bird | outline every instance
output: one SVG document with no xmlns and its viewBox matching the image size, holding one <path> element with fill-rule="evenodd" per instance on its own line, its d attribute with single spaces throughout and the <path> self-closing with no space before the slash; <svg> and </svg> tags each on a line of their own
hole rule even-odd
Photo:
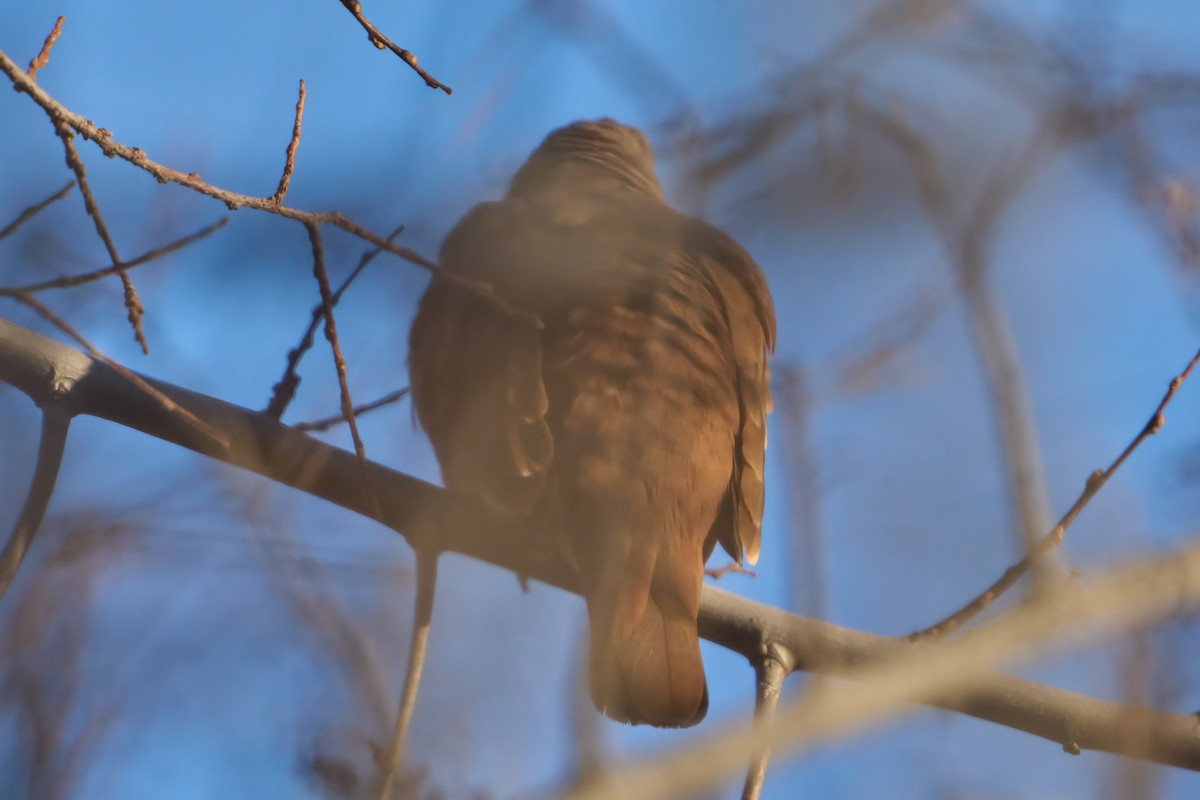
<svg viewBox="0 0 1200 800">
<path fill-rule="evenodd" d="M 503 199 L 479 204 L 467 212 L 442 242 L 437 270 L 419 303 L 410 331 L 408 365 L 415 415 L 430 439 L 448 491 L 476 499 L 503 519 L 539 521 L 557 532 L 565 559 L 576 568 L 589 615 L 588 682 L 595 707 L 615 721 L 685 728 L 704 719 L 709 699 L 699 645 L 698 616 L 706 561 L 718 542 L 737 563 L 758 561 L 763 508 L 766 416 L 770 409 L 768 360 L 775 346 L 775 311 L 762 270 L 742 247 L 716 227 L 675 210 L 664 200 L 650 145 L 639 129 L 606 119 L 576 121 L 549 133 L 513 176 Z"/>
</svg>

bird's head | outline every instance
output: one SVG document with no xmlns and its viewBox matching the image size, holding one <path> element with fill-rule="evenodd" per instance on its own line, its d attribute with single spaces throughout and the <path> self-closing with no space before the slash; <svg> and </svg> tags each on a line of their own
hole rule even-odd
<svg viewBox="0 0 1200 800">
<path fill-rule="evenodd" d="M 552 187 L 572 188 L 573 184 L 586 181 L 592 189 L 598 187 L 632 190 L 661 198 L 662 192 L 654 172 L 653 152 L 645 136 L 636 128 L 605 118 L 597 120 L 577 121 L 551 132 L 514 176 L 509 189 L 509 196 L 527 196 Z"/>
</svg>

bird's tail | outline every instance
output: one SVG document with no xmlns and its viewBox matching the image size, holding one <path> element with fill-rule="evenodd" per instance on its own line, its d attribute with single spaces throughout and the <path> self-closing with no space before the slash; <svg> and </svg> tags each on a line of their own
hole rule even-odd
<svg viewBox="0 0 1200 800">
<path fill-rule="evenodd" d="M 626 542 L 620 553 L 607 552 L 587 598 L 590 622 L 590 687 L 595 706 L 613 720 L 664 727 L 686 727 L 698 723 L 707 712 L 708 698 L 699 645 L 697 622 L 703 567 L 700 554 L 660 552 L 654 541 Z"/>
</svg>

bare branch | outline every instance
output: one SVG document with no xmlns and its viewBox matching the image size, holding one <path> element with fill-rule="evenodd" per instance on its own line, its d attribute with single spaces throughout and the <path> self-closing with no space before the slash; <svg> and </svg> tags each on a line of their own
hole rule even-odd
<svg viewBox="0 0 1200 800">
<path fill-rule="evenodd" d="M 148 354 L 148 346 L 141 325 L 144 309 L 130 279 L 124 269 L 123 265 L 87 179 L 85 167 L 73 143 L 74 133 L 62 120 L 51 115 L 51 120 L 63 145 L 68 166 L 74 172 L 88 215 L 92 218 L 96 232 L 104 245 L 122 283 L 125 306 L 129 323 L 144 354 Z"/>
<path fill-rule="evenodd" d="M 783 680 L 793 671 L 794 665 L 791 655 L 786 650 L 770 644 L 755 663 L 756 686 L 755 725 L 766 726 L 773 720 L 781 694 Z M 742 800 L 756 800 L 760 797 L 770 753 L 768 748 L 753 756 L 743 789 Z"/>
<path fill-rule="evenodd" d="M 325 305 L 322 301 L 316 305 L 312 311 L 310 321 L 298 345 L 288 352 L 285 373 L 272 389 L 272 395 L 265 412 L 277 419 L 280 418 L 293 398 L 300 381 L 297 371 L 301 358 L 312 346 L 316 329 L 324 317 Z M 357 266 L 332 295 L 332 305 L 336 306 L 345 292 L 354 281 L 382 250 L 378 247 L 363 254 Z M 404 230 L 402 225 L 394 229 L 388 236 L 386 241 L 390 242 Z"/>
<path fill-rule="evenodd" d="M 113 265 L 79 275 L 67 276 L 11 288 L 0 287 L 0 296 L 15 296 L 21 294 L 29 294 L 52 289 L 70 288 L 100 279 L 153 261 L 187 246 L 212 234 L 227 224 L 229 218 L 225 217 L 202 229 L 161 247 L 151 250 L 136 258 L 118 265 Z M 74 186 L 73 182 L 66 187 Z"/>
<path fill-rule="evenodd" d="M 293 131 L 285 152 L 285 166 L 277 190 L 271 199 L 277 204 L 281 204 L 286 196 L 294 170 L 294 162 L 301 134 L 301 124 L 303 115 L 305 98 L 306 94 L 304 81 L 300 80 L 298 97 L 296 105 Z"/>
<path fill-rule="evenodd" d="M 70 411 L 61 403 L 48 398 L 43 404 L 41 436 L 34 473 L 24 504 L 0 556 L 0 598 L 6 593 L 17 573 L 28 549 L 36 535 L 52 494 L 61 464 L 71 418 Z"/>
<path fill-rule="evenodd" d="M 220 201 L 231 210 L 250 208 L 305 223 L 330 224 L 398 256 L 431 272 L 437 271 L 437 265 L 409 249 L 397 246 L 348 219 L 338 212 L 307 212 L 274 203 L 272 198 L 256 197 L 228 191 L 202 181 L 196 173 L 183 173 L 149 159 L 141 149 L 124 145 L 113 139 L 110 131 L 100 128 L 82 116 L 67 109 L 50 96 L 0 50 L 0 69 L 12 82 L 15 89 L 28 95 L 54 119 L 58 119 L 89 141 L 95 143 L 107 157 L 120 158 L 147 172 L 161 183 L 174 183 Z"/>
<path fill-rule="evenodd" d="M 333 296 L 324 262 L 323 248 L 319 227 L 316 223 L 306 223 L 313 257 L 313 274 L 318 283 L 323 311 L 325 337 L 329 343 L 337 376 L 343 417 L 348 425 L 357 457 L 362 484 L 362 490 L 371 502 L 378 507 L 367 466 L 365 446 L 359 432 L 348 384 L 345 360 L 340 347 L 333 311 Z"/>
<path fill-rule="evenodd" d="M 45 320 L 74 340 L 93 358 L 111 368 L 116 374 L 143 393 L 167 413 L 178 416 L 181 421 L 215 444 L 227 446 L 229 441 L 221 431 L 210 426 L 186 409 L 178 405 L 169 397 L 145 379 L 102 353 L 69 324 L 33 295 L 25 293 L 18 293 L 10 296 L 34 311 Z M 46 387 L 49 392 L 57 392 L 57 387 Z M 39 398 L 35 397 L 35 402 L 40 402 Z"/>
<path fill-rule="evenodd" d="M 121 144 L 113 139 L 110 131 L 98 127 L 89 120 L 67 109 L 55 100 L 0 50 L 0 71 L 11 80 L 16 91 L 27 94 L 55 121 L 56 130 L 65 125 L 98 146 L 104 155 L 111 158 L 120 158 L 149 173 L 161 183 L 173 183 L 221 201 L 231 210 L 247 207 L 297 221 L 307 225 L 332 225 L 422 268 L 463 289 L 484 298 L 511 316 L 539 329 L 543 326 L 537 316 L 514 306 L 494 294 L 489 286 L 458 274 L 442 272 L 436 264 L 410 249 L 398 246 L 347 218 L 339 212 L 307 212 L 282 205 L 271 198 L 255 197 L 225 190 L 202 181 L 196 173 L 183 173 L 149 159 L 141 149 Z"/>
<path fill-rule="evenodd" d="M 391 742 L 384 762 L 381 766 L 380 785 L 376 796 L 379 800 L 388 800 L 395 773 L 402 760 L 404 746 L 414 709 L 426 654 L 436 589 L 438 553 L 416 550 L 417 569 L 416 600 L 407 669 Z"/>
<path fill-rule="evenodd" d="M 356 456 L 289 429 L 267 416 L 155 380 L 155 387 L 214 427 L 228 433 L 235 446 L 218 446 L 137 390 L 104 363 L 19 326 L 0 319 L 0 378 L 35 398 L 43 396 L 50 385 L 61 386 L 76 412 L 103 418 L 268 477 L 378 521 L 405 536 L 415 549 L 433 546 L 482 560 L 516 573 L 577 593 L 578 574 L 547 541 L 547 532 L 535 526 L 497 519 L 479 504 L 368 461 L 368 467 L 381 509 L 376 509 L 363 495 Z M 970 676 L 972 688 L 963 694 L 905 698 L 907 702 L 924 702 L 1021 730 L 1057 743 L 1123 754 L 1190 769 L 1200 769 L 1200 739 L 1195 716 L 1138 709 L 1023 680 L 975 671 Z M 766 641 L 775 642 L 794 656 L 798 669 L 841 675 L 890 653 L 928 652 L 934 645 L 906 643 L 787 613 L 706 585 L 703 590 L 699 622 L 701 636 L 753 660 Z M 1132 717 L 1144 720 L 1147 738 L 1133 743 L 1123 733 Z M 738 763 L 743 764 L 765 743 L 755 741 Z M 1170 587 L 1170 564 L 1161 585 Z M 1066 645 L 1061 634 L 1051 641 Z M 1112 620 L 1123 619 L 1119 608 Z M 976 640 L 971 636 L 953 646 Z"/>
<path fill-rule="evenodd" d="M 65 16 L 59 16 L 56 21 L 52 29 L 45 39 L 39 53 L 30 61 L 26 71 L 30 78 L 33 79 L 38 71 L 48 63 L 51 49 L 61 34 L 63 24 L 65 20 Z"/>
<path fill-rule="evenodd" d="M 1048 655 L 1155 622 L 1167 616 L 1200 608 L 1200 544 L 1194 543 L 1177 554 L 1137 564 L 1089 582 L 1076 581 L 1057 591 L 1042 593 L 1013 613 L 951 643 L 916 646 L 844 673 L 855 685 L 827 685 L 782 707 L 773 721 L 760 727 L 745 722 L 691 741 L 668 754 L 632 764 L 621 764 L 581 788 L 561 795 L 564 800 L 595 800 L 632 797 L 668 797 L 698 791 L 733 773 L 763 748 L 785 748 L 794 752 L 899 716 L 910 703 L 959 704 L 988 679 L 987 668 Z M 1167 737 L 1200 744 L 1200 722 L 1192 715 L 1172 716 L 1127 709 L 1107 735 L 1124 738 L 1128 726 L 1145 724 L 1156 732 L 1140 742 L 1126 742 L 1134 756 L 1156 751 L 1160 756 Z M 1072 753 L 1083 747 L 1073 727 L 1060 742 Z M 1200 759 L 1175 751 L 1181 766 L 1200 769 Z"/>
<path fill-rule="evenodd" d="M 1124 462 L 1145 439 L 1157 433 L 1164 423 L 1164 410 L 1200 359 L 1199 350 L 1182 372 L 1173 379 L 1152 416 L 1137 435 L 1105 470 L 1097 470 L 1089 476 L 1083 491 L 1054 528 L 1038 542 L 1029 554 L 1011 566 L 989 587 L 953 614 L 932 626 L 909 635 L 910 640 L 944 636 L 960 627 L 990 605 L 1028 572 L 1034 562 L 1061 543 L 1066 530 Z"/>
<path fill-rule="evenodd" d="M 421 77 L 430 88 L 439 89 L 448 95 L 452 94 L 452 89 L 438 81 L 419 66 L 416 55 L 394 43 L 377 29 L 364 15 L 359 0 L 339 0 L 342 4 L 355 18 L 367 33 L 372 45 L 381 50 L 386 49 L 390 50 L 402 60 Z"/>
<path fill-rule="evenodd" d="M 410 387 L 405 387 L 388 394 L 374 401 L 354 407 L 354 416 L 357 418 L 369 412 L 396 402 L 408 395 L 411 391 Z M 339 414 L 313 421 L 293 424 L 291 429 L 302 432 L 318 432 L 327 430 L 346 421 L 343 415 Z"/>
<path fill-rule="evenodd" d="M 69 181 L 52 195 L 41 201 L 25 209 L 10 223 L 0 230 L 0 239 L 6 238 L 47 207 L 55 202 L 64 198 L 74 185 L 74 181 Z"/>
</svg>

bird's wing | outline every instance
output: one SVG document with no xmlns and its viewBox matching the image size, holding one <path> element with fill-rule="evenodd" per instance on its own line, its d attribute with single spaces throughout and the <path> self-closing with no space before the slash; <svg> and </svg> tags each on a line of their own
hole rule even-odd
<svg viewBox="0 0 1200 800">
<path fill-rule="evenodd" d="M 764 502 L 764 467 L 766 440 L 766 415 L 771 409 L 767 356 L 775 347 L 775 316 L 773 304 L 762 272 L 746 251 L 727 235 L 706 223 L 692 220 L 686 244 L 689 255 L 709 282 L 712 290 L 721 303 L 728 327 L 728 342 L 736 367 L 739 421 L 734 444 L 734 463 L 725 517 L 717 520 L 716 533 L 725 550 L 738 562 L 756 563 L 759 555 L 761 522 Z"/>
<path fill-rule="evenodd" d="M 526 513 L 541 494 L 547 469 L 553 457 L 553 441 L 545 419 L 548 403 L 542 376 L 541 327 L 536 320 L 497 301 L 506 294 L 499 282 L 514 273 L 514 215 L 520 215 L 520 204 L 490 203 L 475 207 L 451 232 L 441 249 L 441 274 L 436 274 L 420 305 L 410 333 L 409 365 L 417 414 L 437 453 L 447 488 L 481 497 L 499 510 Z"/>
</svg>

